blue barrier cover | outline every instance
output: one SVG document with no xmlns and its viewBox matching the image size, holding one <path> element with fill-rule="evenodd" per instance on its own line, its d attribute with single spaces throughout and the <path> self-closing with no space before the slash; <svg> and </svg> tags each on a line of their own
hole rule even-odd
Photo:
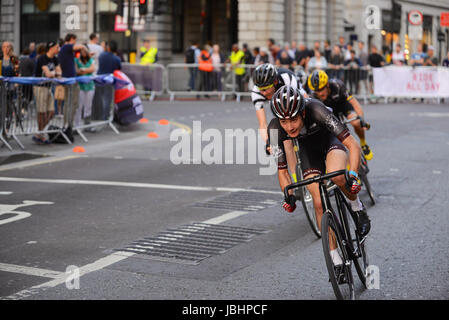
<svg viewBox="0 0 449 320">
<path fill-rule="evenodd" d="M 115 77 L 111 74 L 105 74 L 107 75 L 87 76 L 81 76 L 73 78 L 60 78 L 28 77 L 0 77 L 0 81 L 1 80 L 7 83 L 11 83 L 32 85 L 41 84 L 45 82 L 51 82 L 63 85 L 70 85 L 76 83 L 76 82 L 85 84 L 93 81 L 100 85 L 104 85 L 113 84 L 117 90 L 129 85 L 129 82 Z"/>
</svg>

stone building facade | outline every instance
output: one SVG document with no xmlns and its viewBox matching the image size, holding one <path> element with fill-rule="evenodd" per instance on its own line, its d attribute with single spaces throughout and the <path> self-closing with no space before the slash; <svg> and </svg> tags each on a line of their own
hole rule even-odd
<svg viewBox="0 0 449 320">
<path fill-rule="evenodd" d="M 279 44 L 292 41 L 302 42 L 309 46 L 315 41 L 329 40 L 335 43 L 344 30 L 343 18 L 345 9 L 345 0 L 317 0 L 313 1 L 303 0 L 167 0 L 168 8 L 164 14 L 153 15 L 153 8 L 150 4 L 144 31 L 133 32 L 129 39 L 122 33 L 115 33 L 113 27 L 116 5 L 110 0 L 65 0 L 39 1 L 51 4 L 47 11 L 36 8 L 36 0 L 2 0 L 0 7 L 0 41 L 13 41 L 17 52 L 31 41 L 44 42 L 62 37 L 69 32 L 77 34 L 79 42 L 87 42 L 89 34 L 93 32 L 99 33 L 101 40 L 117 39 L 124 52 L 128 50 L 138 51 L 143 39 L 149 39 L 159 50 L 160 63 L 182 61 L 185 51 L 194 40 L 200 43 L 218 43 L 224 52 L 228 52 L 234 42 L 247 43 L 249 47 L 266 46 L 267 39 L 272 38 Z M 79 27 L 74 30 L 70 19 L 74 5 L 78 8 L 80 20 Z M 46 25 L 47 31 L 33 33 L 33 20 L 36 27 L 41 28 Z M 46 15 L 52 19 L 45 19 Z M 45 24 L 50 20 L 52 24 Z"/>
</svg>

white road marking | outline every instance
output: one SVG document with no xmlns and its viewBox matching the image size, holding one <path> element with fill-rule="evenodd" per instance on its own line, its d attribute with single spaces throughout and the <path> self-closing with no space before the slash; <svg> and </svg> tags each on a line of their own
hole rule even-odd
<svg viewBox="0 0 449 320">
<path fill-rule="evenodd" d="M 214 224 L 219 224 L 221 223 L 235 218 L 249 213 L 250 212 L 242 211 L 233 211 L 217 217 L 204 221 L 201 223 Z"/>
<path fill-rule="evenodd" d="M 127 252 L 119 251 L 80 268 L 80 277 L 89 273 L 103 269 L 111 265 L 124 260 L 137 254 L 133 252 Z M 17 300 L 41 293 L 45 290 L 55 287 L 64 283 L 67 278 L 67 274 L 61 274 L 53 280 L 21 291 L 15 294 L 5 297 L 1 297 L 0 300 Z M 202 222 L 202 223 L 213 224 L 218 224 L 249 213 L 245 211 L 234 211 L 225 214 Z M 177 235 L 181 238 L 183 236 Z M 174 235 L 172 236 L 176 237 L 178 236 Z"/>
<path fill-rule="evenodd" d="M 60 157 L 37 161 L 30 160 L 30 162 L 24 163 L 20 163 L 22 162 L 2 166 L 0 167 L 0 171 L 12 170 L 13 169 L 22 168 L 41 165 L 51 163 L 63 161 L 73 159 L 79 158 L 82 156 L 67 156 L 63 157 Z"/>
<path fill-rule="evenodd" d="M 443 172 L 438 170 L 433 170 L 433 172 L 432 170 L 433 174 L 440 174 Z"/>
<path fill-rule="evenodd" d="M 53 202 L 49 202 L 35 201 L 25 200 L 22 204 L 18 204 L 14 205 L 10 204 L 0 204 L 0 216 L 5 215 L 13 215 L 15 216 L 5 219 L 0 219 L 0 225 L 1 225 L 19 220 L 30 217 L 32 213 L 21 211 L 16 211 L 16 209 L 29 206 L 40 205 L 47 205 L 54 204 Z"/>
<path fill-rule="evenodd" d="M 276 191 L 253 189 L 237 188 L 211 187 L 185 186 L 181 185 L 156 184 L 148 183 L 127 182 L 109 181 L 83 180 L 59 179 L 41 179 L 29 178 L 7 177 L 0 177 L 0 181 L 13 182 L 28 182 L 39 183 L 62 184 L 94 185 L 103 186 L 130 187 L 138 188 L 161 189 L 181 190 L 196 191 L 240 192 L 252 192 L 256 193 L 279 194 L 283 193 Z"/>
<path fill-rule="evenodd" d="M 2 191 L 4 192 L 0 192 L 0 195 L 10 195 L 14 192 L 6 191 Z"/>
<path fill-rule="evenodd" d="M 394 172 L 398 172 L 400 170 L 396 168 L 390 168 L 390 171 Z"/>
<path fill-rule="evenodd" d="M 442 117 L 449 117 L 449 112 L 412 112 L 411 111 L 410 116 L 425 117 L 439 118 Z"/>
<path fill-rule="evenodd" d="M 63 275 L 64 273 L 56 271 L 43 269 L 39 268 L 30 267 L 26 266 L 22 266 L 10 264 L 0 263 L 0 271 L 4 271 L 9 272 L 29 275 L 42 277 L 53 278 L 55 279 Z"/>
</svg>

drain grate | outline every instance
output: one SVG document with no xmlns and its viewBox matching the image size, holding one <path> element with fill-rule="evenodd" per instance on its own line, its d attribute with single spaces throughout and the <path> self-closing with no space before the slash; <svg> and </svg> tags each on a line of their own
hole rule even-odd
<svg viewBox="0 0 449 320">
<path fill-rule="evenodd" d="M 247 192 L 232 192 L 232 193 L 222 196 L 217 197 L 209 200 L 196 203 L 191 206 L 196 207 L 214 209 L 232 210 L 243 211 L 258 211 L 270 207 L 272 207 L 280 203 L 281 199 L 281 195 L 271 193 Z"/>
<path fill-rule="evenodd" d="M 225 225 L 218 225 L 195 222 L 191 224 L 168 229 L 153 237 L 148 237 L 135 241 L 129 245 L 122 249 L 115 250 L 120 251 L 131 252 L 143 255 L 149 259 L 176 263 L 197 265 L 203 260 L 212 256 L 222 254 L 239 244 L 251 241 L 255 236 L 269 232 L 266 230 L 233 226 Z"/>
</svg>

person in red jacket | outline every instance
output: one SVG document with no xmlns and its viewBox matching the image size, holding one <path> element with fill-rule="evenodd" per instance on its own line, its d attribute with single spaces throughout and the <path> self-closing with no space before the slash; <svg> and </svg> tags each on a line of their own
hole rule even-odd
<svg viewBox="0 0 449 320">
<path fill-rule="evenodd" d="M 202 91 L 211 91 L 211 87 L 212 71 L 214 70 L 211 53 L 211 48 L 210 46 L 206 44 L 200 54 L 198 58 L 198 62 L 199 66 L 198 68 L 200 71 L 200 85 L 199 90 Z M 207 94 L 206 97 L 208 97 Z"/>
</svg>

